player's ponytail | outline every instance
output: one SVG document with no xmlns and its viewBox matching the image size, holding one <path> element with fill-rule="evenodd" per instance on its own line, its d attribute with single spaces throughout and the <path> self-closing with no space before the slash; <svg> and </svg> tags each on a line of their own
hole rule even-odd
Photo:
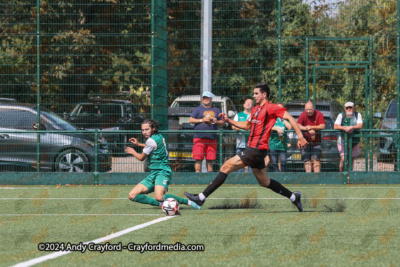
<svg viewBox="0 0 400 267">
<path fill-rule="evenodd" d="M 142 122 L 142 126 L 144 124 L 149 124 L 150 126 L 153 130 L 153 134 L 157 134 L 159 130 L 159 122 L 156 120 L 151 119 L 147 119 Z"/>
</svg>

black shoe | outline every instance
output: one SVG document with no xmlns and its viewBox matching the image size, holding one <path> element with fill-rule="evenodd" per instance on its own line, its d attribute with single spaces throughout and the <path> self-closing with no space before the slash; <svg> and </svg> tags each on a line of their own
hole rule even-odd
<svg viewBox="0 0 400 267">
<path fill-rule="evenodd" d="M 303 209 L 301 199 L 301 193 L 298 191 L 294 191 L 293 194 L 294 194 L 296 198 L 295 201 L 291 202 L 298 208 L 299 212 L 303 212 Z"/>
<path fill-rule="evenodd" d="M 199 194 L 192 194 L 185 192 L 184 191 L 185 196 L 189 199 L 194 202 L 198 205 L 201 206 L 203 205 L 205 201 L 201 201 L 198 195 Z"/>
</svg>

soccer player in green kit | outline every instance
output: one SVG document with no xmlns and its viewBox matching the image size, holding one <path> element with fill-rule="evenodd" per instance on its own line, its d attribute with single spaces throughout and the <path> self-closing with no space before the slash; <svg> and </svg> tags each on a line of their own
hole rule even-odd
<svg viewBox="0 0 400 267">
<path fill-rule="evenodd" d="M 200 209 L 202 208 L 193 201 L 175 196 L 170 194 L 165 194 L 168 190 L 168 186 L 172 178 L 172 171 L 169 164 L 168 158 L 168 154 L 164 137 L 158 133 L 159 126 L 156 120 L 147 119 L 141 123 L 141 131 L 146 140 L 146 144 L 140 144 L 136 138 L 130 138 L 129 141 L 135 145 L 143 148 L 143 151 L 140 155 L 134 148 L 128 147 L 124 150 L 128 153 L 131 154 L 140 161 L 144 161 L 148 156 L 149 162 L 150 175 L 134 187 L 130 192 L 128 197 L 132 201 L 155 206 L 161 206 L 163 201 L 168 198 L 173 198 L 177 200 L 179 204 L 185 204 L 190 206 L 194 209 Z M 155 198 L 150 198 L 145 194 L 152 193 L 153 191 L 155 195 Z"/>
</svg>

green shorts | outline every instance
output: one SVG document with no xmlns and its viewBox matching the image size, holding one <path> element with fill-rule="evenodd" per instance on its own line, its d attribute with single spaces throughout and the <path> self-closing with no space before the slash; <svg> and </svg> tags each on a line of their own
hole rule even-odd
<svg viewBox="0 0 400 267">
<path fill-rule="evenodd" d="M 150 175 L 140 182 L 140 184 L 142 184 L 147 187 L 148 191 L 148 193 L 150 193 L 154 192 L 155 185 L 159 185 L 163 186 L 168 192 L 168 186 L 172 178 L 172 174 L 170 171 L 162 170 L 155 170 L 151 171 Z"/>
</svg>

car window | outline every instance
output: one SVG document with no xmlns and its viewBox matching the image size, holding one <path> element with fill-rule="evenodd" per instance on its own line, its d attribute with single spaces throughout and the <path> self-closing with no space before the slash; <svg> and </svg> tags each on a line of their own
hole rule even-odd
<svg viewBox="0 0 400 267">
<path fill-rule="evenodd" d="M 121 104 L 112 104 L 114 103 L 106 104 L 99 104 L 90 103 L 86 104 L 80 104 L 75 107 L 71 113 L 71 116 L 83 116 L 81 117 L 97 115 L 110 116 L 122 116 L 123 112 Z"/>
<path fill-rule="evenodd" d="M 220 109 L 221 112 L 224 110 L 223 105 L 224 107 L 223 102 L 212 102 L 212 106 L 217 107 L 219 109 Z"/>
<path fill-rule="evenodd" d="M 395 102 L 391 102 L 389 106 L 387 114 L 387 118 L 396 118 L 397 110 L 397 103 Z"/>
<path fill-rule="evenodd" d="M 71 116 L 90 116 L 98 113 L 98 105 L 94 105 L 89 103 L 87 104 L 81 104 L 77 105 L 73 110 L 72 109 Z"/>
<path fill-rule="evenodd" d="M 316 110 L 321 111 L 330 111 L 330 105 L 328 105 L 316 104 Z"/>
<path fill-rule="evenodd" d="M 228 100 L 227 103 L 228 107 L 227 108 L 228 112 L 229 110 L 236 111 L 236 109 L 231 100 Z"/>
<path fill-rule="evenodd" d="M 11 129 L 28 130 L 33 130 L 32 125 L 33 124 L 37 122 L 37 116 L 29 111 L 12 109 L 0 109 L 0 127 L 5 128 Z"/>
<path fill-rule="evenodd" d="M 334 122 L 332 118 L 328 117 L 324 117 L 325 121 L 325 128 L 326 130 L 331 129 L 335 128 L 334 127 Z"/>
<path fill-rule="evenodd" d="M 303 104 L 287 104 L 286 106 L 287 110 L 304 110 L 305 105 Z"/>
<path fill-rule="evenodd" d="M 123 112 L 122 109 L 122 105 L 118 104 L 107 104 L 105 105 L 100 105 L 98 109 L 98 114 L 100 114 L 104 116 L 122 116 Z"/>
<path fill-rule="evenodd" d="M 41 113 L 42 117 L 41 122 L 43 121 L 43 122 L 46 126 L 46 128 L 48 128 L 47 125 L 49 124 L 56 128 L 56 129 L 72 131 L 77 129 L 75 126 L 68 122 L 63 119 L 56 114 L 52 112 L 47 110 L 47 111 L 42 110 Z"/>
</svg>

